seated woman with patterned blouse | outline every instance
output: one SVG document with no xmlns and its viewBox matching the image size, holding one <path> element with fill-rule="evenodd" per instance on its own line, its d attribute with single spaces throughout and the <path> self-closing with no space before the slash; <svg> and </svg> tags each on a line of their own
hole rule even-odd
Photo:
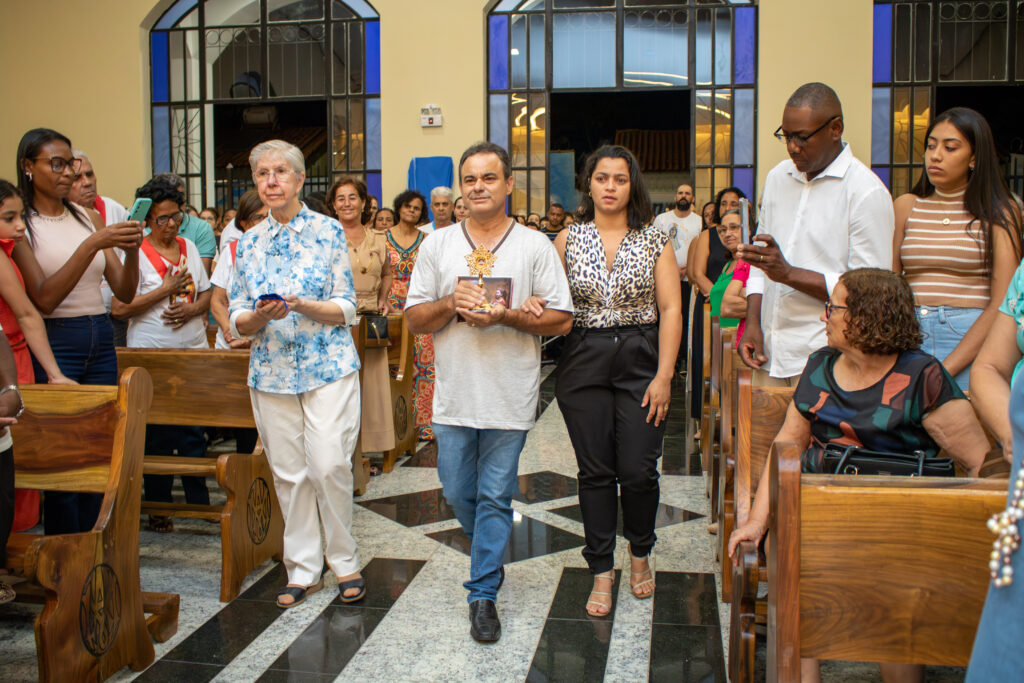
<svg viewBox="0 0 1024 683">
<path fill-rule="evenodd" d="M 810 355 L 775 441 L 793 442 L 805 448 L 804 471 L 819 471 L 815 456 L 827 444 L 862 446 L 871 450 L 904 453 L 923 450 L 927 457 L 935 457 L 940 449 L 960 463 L 969 476 L 976 476 L 988 449 L 988 441 L 966 397 L 938 360 L 920 350 L 921 335 L 914 308 L 911 290 L 903 277 L 890 271 L 866 268 L 845 272 L 833 290 L 821 318 L 826 324 L 828 346 Z M 759 543 L 768 528 L 770 463 L 766 463 L 749 517 L 729 538 L 729 555 L 735 560 L 735 551 L 741 540 Z M 900 664 L 882 664 L 884 680 L 919 680 L 920 667 Z M 821 680 L 817 660 L 802 660 L 803 681 Z"/>
</svg>

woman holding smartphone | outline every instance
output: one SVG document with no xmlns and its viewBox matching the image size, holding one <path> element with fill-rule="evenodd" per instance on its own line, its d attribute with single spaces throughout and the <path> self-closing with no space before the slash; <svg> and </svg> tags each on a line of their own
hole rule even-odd
<svg viewBox="0 0 1024 683">
<path fill-rule="evenodd" d="M 113 339 L 113 328 L 101 292 L 101 283 L 105 278 L 117 300 L 126 303 L 132 301 L 139 280 L 138 253 L 142 238 L 141 225 L 136 221 L 105 226 L 98 213 L 74 204 L 66 199 L 82 161 L 73 157 L 70 139 L 56 131 L 42 128 L 28 131 L 22 138 L 17 151 L 18 187 L 25 199 L 25 222 L 29 239 L 16 243 L 11 254 L 24 279 L 26 293 L 44 318 L 48 339 L 61 373 L 80 384 L 117 384 L 117 362 Z M 44 499 L 44 527 L 47 534 L 69 533 L 90 530 L 97 518 L 102 495 L 50 492 Z M 36 364 L 36 382 L 46 382 L 46 371 Z M 115 248 L 124 251 L 124 262 L 115 254 Z"/>
</svg>

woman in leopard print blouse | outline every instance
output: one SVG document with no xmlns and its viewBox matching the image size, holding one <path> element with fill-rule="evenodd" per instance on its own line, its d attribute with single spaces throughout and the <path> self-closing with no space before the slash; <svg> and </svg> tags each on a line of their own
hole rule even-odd
<svg viewBox="0 0 1024 683">
<path fill-rule="evenodd" d="M 630 582 L 633 595 L 641 600 L 653 596 L 654 579 L 649 557 L 655 542 L 654 524 L 659 501 L 658 466 L 670 396 L 670 386 L 682 329 L 680 284 L 674 250 L 665 248 L 668 236 L 651 225 L 653 211 L 637 161 L 630 151 L 620 146 L 602 146 L 587 159 L 585 175 L 588 191 L 583 221 L 560 233 L 554 241 L 566 270 L 575 309 L 574 328 L 567 339 L 559 367 L 556 394 L 579 464 L 579 496 L 587 544 L 583 552 L 595 580 L 586 609 L 591 616 L 607 616 L 611 609 L 618 498 L 623 508 L 623 534 L 629 542 Z"/>
</svg>

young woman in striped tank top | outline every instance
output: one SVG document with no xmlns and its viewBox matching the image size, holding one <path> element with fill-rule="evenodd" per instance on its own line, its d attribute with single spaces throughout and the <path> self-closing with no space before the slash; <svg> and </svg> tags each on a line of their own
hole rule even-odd
<svg viewBox="0 0 1024 683">
<path fill-rule="evenodd" d="M 1021 215 L 1002 177 L 989 125 L 977 111 L 959 106 L 937 116 L 926 133 L 925 169 L 913 190 L 895 200 L 894 271 L 905 274 L 913 292 L 924 339 L 922 349 L 941 360 L 963 390 L 968 390 L 969 370 L 1002 302 L 1010 279 L 1021 258 Z"/>
</svg>

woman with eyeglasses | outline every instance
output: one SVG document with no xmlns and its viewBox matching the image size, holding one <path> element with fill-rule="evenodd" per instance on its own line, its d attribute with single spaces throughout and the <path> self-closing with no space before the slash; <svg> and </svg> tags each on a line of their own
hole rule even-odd
<svg viewBox="0 0 1024 683">
<path fill-rule="evenodd" d="M 11 256 L 24 278 L 26 294 L 43 316 L 50 346 L 62 374 L 82 384 L 117 384 L 117 365 L 112 326 L 101 291 L 101 283 L 105 278 L 117 301 L 132 301 L 139 278 L 139 247 L 143 236 L 139 223 L 133 221 L 106 226 L 98 213 L 70 202 L 67 198 L 82 161 L 73 157 L 70 139 L 54 130 L 41 128 L 28 131 L 22 138 L 17 150 L 18 187 L 25 200 L 25 221 L 28 239 L 15 245 Z M 70 533 L 89 530 L 95 523 L 102 498 L 100 494 L 48 492 L 44 500 L 44 527 L 47 534 Z M 46 382 L 46 372 L 36 364 L 36 382 Z M 114 250 L 123 251 L 123 263 Z"/>
<path fill-rule="evenodd" d="M 178 234 L 184 215 L 181 208 L 185 199 L 176 186 L 156 177 L 137 190 L 136 197 L 152 199 L 152 204 L 144 224 L 150 230 L 141 246 L 140 275 L 136 295 L 130 303 L 112 302 L 112 316 L 129 322 L 127 341 L 129 347 L 150 348 L 208 348 L 205 320 L 211 297 L 210 284 L 198 249 L 194 243 Z M 207 451 L 202 427 L 147 425 L 145 453 L 156 455 L 178 455 L 182 457 L 204 457 Z M 144 475 L 144 498 L 149 501 L 171 503 L 174 475 Z M 205 477 L 181 476 L 187 504 L 210 504 Z M 149 516 L 147 526 L 151 531 L 168 532 L 173 530 L 172 519 L 162 516 Z"/>
<path fill-rule="evenodd" d="M 822 448 L 832 443 L 891 453 L 909 454 L 921 449 L 929 459 L 936 457 L 940 449 L 958 462 L 969 476 L 976 476 L 988 450 L 988 442 L 968 400 L 939 361 L 919 348 L 922 337 L 914 309 L 912 292 L 903 277 L 887 270 L 864 268 L 847 271 L 839 279 L 820 317 L 826 328 L 827 346 L 810 354 L 775 442 L 792 442 L 805 449 L 802 462 L 803 472 L 822 472 Z M 769 461 L 765 464 L 748 519 L 732 533 L 727 550 L 735 562 L 735 550 L 741 541 L 760 543 L 767 530 L 770 506 Z M 881 665 L 884 680 L 920 680 L 921 667 L 889 662 Z M 821 680 L 817 660 L 802 659 L 802 681 Z"/>
<path fill-rule="evenodd" d="M 729 253 L 730 257 L 723 267 L 721 273 L 710 290 L 708 298 L 711 306 L 710 310 L 712 316 L 720 316 L 719 321 L 720 328 L 733 328 L 738 326 L 740 319 L 723 317 L 722 304 L 724 294 L 733 279 L 737 264 L 735 253 L 742 239 L 742 221 L 739 209 L 730 209 L 723 214 L 720 223 L 716 229 L 720 242 Z"/>
<path fill-rule="evenodd" d="M 937 115 L 926 132 L 923 173 L 914 188 L 894 201 L 895 224 L 893 258 L 893 271 L 904 273 L 913 291 L 924 338 L 924 349 L 941 360 L 963 390 L 968 390 L 970 368 L 997 315 L 999 306 L 1022 255 L 1021 214 L 1005 183 L 990 128 L 985 118 L 971 108 L 957 107 Z"/>
</svg>

